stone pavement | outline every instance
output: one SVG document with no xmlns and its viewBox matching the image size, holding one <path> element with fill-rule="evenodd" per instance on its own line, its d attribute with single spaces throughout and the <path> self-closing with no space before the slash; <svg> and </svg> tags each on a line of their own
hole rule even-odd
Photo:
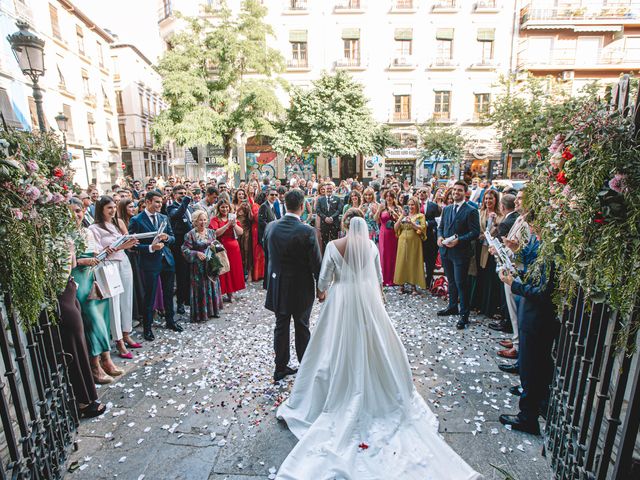
<svg viewBox="0 0 640 480">
<path fill-rule="evenodd" d="M 156 327 L 156 341 L 135 352 L 134 359 L 118 362 L 127 372 L 118 382 L 98 389 L 101 399 L 110 409 L 102 418 L 83 421 L 79 429 L 78 450 L 72 456 L 67 480 L 132 479 L 244 480 L 274 478 L 278 467 L 297 441 L 283 423 L 276 420 L 274 411 L 291 389 L 292 379 L 273 385 L 272 315 L 263 308 L 264 293 L 254 285 L 240 295 L 232 305 L 226 304 L 222 318 L 202 324 L 189 324 L 184 320 L 185 331 L 180 335 Z M 512 478 L 522 480 L 551 478 L 550 470 L 541 454 L 542 438 L 507 430 L 498 421 L 499 413 L 517 412 L 517 398 L 508 394 L 508 388 L 516 383 L 516 377 L 499 372 L 497 365 L 498 335 L 482 325 L 487 319 L 472 319 L 472 327 L 462 332 L 455 330 L 453 319 L 439 318 L 434 313 L 445 305 L 431 296 L 411 297 L 392 289 L 387 292 L 387 308 L 408 353 L 416 387 L 440 419 L 440 431 L 446 440 L 470 465 L 490 479 L 506 478 L 491 465 L 505 470 Z M 312 319 L 316 318 L 319 309 L 316 305 Z"/>
</svg>

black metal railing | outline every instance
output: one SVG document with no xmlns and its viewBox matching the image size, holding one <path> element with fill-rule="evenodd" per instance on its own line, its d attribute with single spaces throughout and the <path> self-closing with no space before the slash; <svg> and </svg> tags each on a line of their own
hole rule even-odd
<svg viewBox="0 0 640 480">
<path fill-rule="evenodd" d="M 640 322 L 640 297 L 636 299 L 635 307 L 627 318 L 605 304 L 591 302 L 580 289 L 573 302 L 564 311 L 560 333 L 554 352 L 554 379 L 551 387 L 545 434 L 545 449 L 556 479 L 620 480 L 640 477 L 640 338 L 634 326 Z M 611 108 L 635 120 L 634 132 L 637 136 L 640 127 L 640 95 L 633 101 L 629 99 L 630 79 L 627 74 L 611 91 Z M 619 339 L 625 339 L 625 345 L 619 345 Z"/>
<path fill-rule="evenodd" d="M 2 424 L 0 435 L 0 479 L 62 479 L 65 469 L 65 463 L 70 449 L 74 444 L 78 418 L 75 401 L 67 372 L 66 363 L 58 327 L 52 323 L 51 318 L 44 311 L 36 325 L 24 330 L 12 307 L 10 295 L 4 295 L 4 305 L 0 304 L 0 352 L 2 357 L 0 383 L 0 417 Z"/>
</svg>

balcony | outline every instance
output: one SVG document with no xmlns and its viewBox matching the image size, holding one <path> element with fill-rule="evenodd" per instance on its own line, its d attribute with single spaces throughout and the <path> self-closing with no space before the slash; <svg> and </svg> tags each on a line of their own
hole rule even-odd
<svg viewBox="0 0 640 480">
<path fill-rule="evenodd" d="M 451 117 L 450 112 L 444 111 L 446 112 L 434 112 L 432 116 L 432 120 L 439 123 L 449 123 L 453 122 L 452 118 Z"/>
<path fill-rule="evenodd" d="M 567 5 L 562 7 L 546 8 L 534 8 L 535 1 L 520 10 L 520 23 L 522 29 L 538 29 L 542 28 L 549 29 L 572 29 L 578 26 L 590 26 L 595 27 L 600 26 L 623 25 L 636 26 L 640 25 L 640 1 L 635 1 L 630 3 L 610 4 L 600 6 L 582 7 L 577 2 L 575 6 Z"/>
<path fill-rule="evenodd" d="M 592 55 L 585 56 L 585 52 L 579 52 L 575 50 L 559 49 L 552 49 L 547 58 L 532 58 L 522 54 L 518 59 L 518 68 L 534 71 L 554 71 L 577 70 L 612 70 L 617 71 L 621 69 L 628 70 L 633 70 L 640 69 L 640 48 L 628 48 L 624 49 L 601 49 Z"/>
<path fill-rule="evenodd" d="M 336 61 L 334 65 L 336 70 L 352 70 L 356 71 L 360 70 L 364 70 L 368 67 L 362 60 L 361 58 L 343 58 Z"/>
<path fill-rule="evenodd" d="M 83 98 L 85 103 L 86 104 L 91 107 L 94 108 L 96 107 L 97 103 L 96 95 L 91 93 L 85 93 Z"/>
<path fill-rule="evenodd" d="M 460 10 L 460 6 L 458 0 L 437 0 L 432 7 L 432 13 L 455 13 Z"/>
<path fill-rule="evenodd" d="M 301 15 L 309 13 L 307 2 L 306 0 L 285 0 L 285 2 L 283 14 L 288 15 Z"/>
<path fill-rule="evenodd" d="M 470 70 L 485 71 L 489 71 L 494 70 L 500 65 L 493 59 L 482 59 L 477 62 L 472 63 L 469 67 Z"/>
<path fill-rule="evenodd" d="M 395 110 L 392 114 L 390 119 L 388 123 L 403 124 L 410 124 L 415 122 L 411 115 L 411 112 L 395 112 Z"/>
<path fill-rule="evenodd" d="M 497 0 L 479 0 L 474 6 L 474 13 L 500 13 L 500 8 L 498 4 Z"/>
<path fill-rule="evenodd" d="M 459 65 L 459 63 L 450 58 L 437 58 L 429 65 L 429 69 L 434 70 L 455 70 Z"/>
<path fill-rule="evenodd" d="M 416 63 L 411 55 L 404 55 L 402 56 L 397 56 L 391 59 L 389 69 L 394 70 L 411 70 L 416 68 Z"/>
<path fill-rule="evenodd" d="M 363 0 L 338 0 L 334 8 L 334 13 L 364 13 Z"/>
<path fill-rule="evenodd" d="M 164 20 L 173 16 L 173 12 L 172 3 L 171 1 L 163 0 L 163 4 L 158 10 L 158 23 L 162 23 Z"/>
<path fill-rule="evenodd" d="M 391 8 L 390 13 L 415 13 L 417 10 L 416 6 L 417 0 L 395 0 Z"/>
<path fill-rule="evenodd" d="M 287 62 L 287 71 L 309 71 L 310 69 L 307 58 L 303 58 L 301 59 L 289 59 Z"/>
</svg>

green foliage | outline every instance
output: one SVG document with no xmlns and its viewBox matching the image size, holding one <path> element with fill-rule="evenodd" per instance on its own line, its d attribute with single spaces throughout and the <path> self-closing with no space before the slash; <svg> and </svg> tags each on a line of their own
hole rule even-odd
<svg viewBox="0 0 640 480">
<path fill-rule="evenodd" d="M 624 337 L 639 327 L 631 319 L 640 294 L 640 276 L 636 274 L 640 266 L 640 144 L 633 134 L 631 119 L 612 112 L 606 101 L 593 96 L 588 99 L 570 100 L 565 103 L 564 114 L 556 119 L 557 124 L 566 127 L 556 131 L 556 137 L 544 148 L 540 147 L 541 154 L 533 181 L 528 184 L 525 197 L 527 207 L 535 213 L 535 221 L 542 239 L 539 262 L 554 262 L 558 267 L 558 285 L 556 303 L 560 306 L 574 298 L 580 286 L 593 301 L 608 303 L 612 308 L 620 311 L 619 319 L 631 328 L 623 329 Z M 620 345 L 626 344 L 625 338 L 621 338 Z M 638 95 L 636 86 L 632 95 Z"/>
<path fill-rule="evenodd" d="M 0 137 L 7 147 L 0 155 L 0 243 L 4 246 L 0 251 L 0 290 L 10 295 L 13 308 L 26 328 L 35 323 L 43 309 L 54 311 L 57 305 L 57 296 L 65 288 L 70 270 L 69 247 L 77 235 L 77 227 L 67 206 L 67 200 L 71 194 L 71 183 L 73 175 L 63 147 L 53 134 L 33 134 L 26 132 L 2 131 Z"/>
<path fill-rule="evenodd" d="M 299 88 L 292 88 L 290 94 L 291 99 L 285 121 L 280 124 L 273 144 L 275 150 L 281 153 L 298 155 L 304 152 L 330 157 L 347 156 L 363 154 L 383 153 L 384 147 L 394 144 L 389 137 L 389 133 L 376 124 L 363 91 L 363 86 L 352 78 L 347 72 L 339 71 L 334 75 L 325 73 L 317 80 L 313 82 L 313 88 L 306 90 Z"/>
<path fill-rule="evenodd" d="M 422 141 L 422 155 L 426 158 L 434 158 L 441 161 L 446 160 L 458 163 L 463 158 L 466 140 L 460 129 L 454 126 L 445 125 L 430 121 L 423 125 L 419 129 L 420 137 Z"/>
<path fill-rule="evenodd" d="M 183 18 L 188 27 L 169 38 L 171 47 L 160 60 L 158 69 L 163 78 L 163 95 L 169 106 L 156 119 L 152 128 L 155 140 L 159 143 L 174 141 L 180 146 L 219 145 L 225 147 L 225 155 L 229 160 L 234 138 L 237 132 L 254 132 L 265 135 L 274 135 L 272 119 L 281 114 L 282 107 L 275 93 L 280 81 L 275 77 L 284 67 L 284 60 L 278 51 L 268 46 L 267 39 L 273 35 L 273 29 L 264 20 L 267 10 L 258 0 L 245 0 L 238 16 L 234 17 L 223 1 L 220 8 L 210 12 L 214 17 Z"/>
<path fill-rule="evenodd" d="M 374 153 L 381 155 L 383 155 L 387 148 L 400 148 L 402 145 L 400 141 L 397 136 L 392 133 L 390 128 L 386 125 L 380 123 L 374 132 L 373 142 L 374 146 Z"/>
</svg>

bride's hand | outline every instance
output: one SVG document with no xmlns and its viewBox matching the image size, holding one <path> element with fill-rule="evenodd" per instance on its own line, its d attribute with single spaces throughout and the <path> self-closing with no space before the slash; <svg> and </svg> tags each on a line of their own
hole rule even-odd
<svg viewBox="0 0 640 480">
<path fill-rule="evenodd" d="M 326 293 L 324 292 L 317 291 L 317 298 L 319 302 L 319 303 L 323 303 L 325 301 L 326 297 Z"/>
</svg>

